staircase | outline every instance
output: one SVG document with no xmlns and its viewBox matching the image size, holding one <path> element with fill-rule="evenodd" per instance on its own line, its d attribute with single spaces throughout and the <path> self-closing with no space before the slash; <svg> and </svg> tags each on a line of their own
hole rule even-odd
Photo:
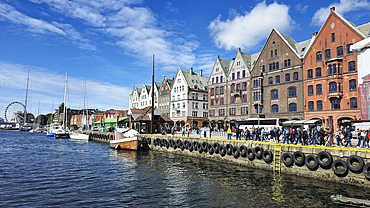
<svg viewBox="0 0 370 208">
<path fill-rule="evenodd" d="M 280 175 L 281 165 L 281 146 L 277 146 L 275 147 L 274 156 L 274 174 L 276 174 Z"/>
</svg>

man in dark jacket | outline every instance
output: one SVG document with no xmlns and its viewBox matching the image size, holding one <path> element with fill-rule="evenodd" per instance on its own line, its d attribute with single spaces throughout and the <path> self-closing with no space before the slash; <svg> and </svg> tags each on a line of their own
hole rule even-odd
<svg viewBox="0 0 370 208">
<path fill-rule="evenodd" d="M 303 146 L 302 137 L 303 139 L 303 133 L 301 129 L 299 128 L 297 128 L 296 133 L 296 141 L 295 145 L 298 145 L 296 144 L 300 141 Z"/>
<path fill-rule="evenodd" d="M 320 130 L 318 132 L 318 136 L 320 141 L 320 145 L 325 145 L 325 141 L 324 136 L 325 138 L 325 133 L 323 129 L 324 128 L 320 128 Z"/>
</svg>

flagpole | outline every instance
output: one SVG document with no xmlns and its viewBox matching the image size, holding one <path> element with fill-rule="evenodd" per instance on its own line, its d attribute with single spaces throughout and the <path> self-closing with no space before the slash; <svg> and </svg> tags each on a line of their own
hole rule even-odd
<svg viewBox="0 0 370 208">
<path fill-rule="evenodd" d="M 154 80 L 154 53 L 153 56 L 153 68 L 152 83 L 152 103 L 151 107 L 152 105 L 151 119 L 151 123 L 150 134 L 153 134 L 154 124 L 154 88 L 155 90 L 154 86 L 155 88 L 154 83 L 155 85 Z"/>
</svg>

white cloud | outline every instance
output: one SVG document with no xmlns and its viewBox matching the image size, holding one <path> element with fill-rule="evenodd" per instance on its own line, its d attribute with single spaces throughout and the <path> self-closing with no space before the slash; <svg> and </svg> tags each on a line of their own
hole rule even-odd
<svg viewBox="0 0 370 208">
<path fill-rule="evenodd" d="M 321 26 L 325 21 L 329 15 L 330 13 L 330 9 L 331 7 L 335 7 L 335 11 L 342 15 L 347 14 L 345 13 L 351 12 L 362 9 L 370 10 L 370 3 L 366 0 L 340 0 L 340 2 L 338 3 L 333 3 L 331 4 L 327 7 L 323 7 L 316 11 L 312 19 L 311 24 L 312 25 Z"/>
<path fill-rule="evenodd" d="M 273 3 L 267 6 L 266 2 L 260 2 L 249 12 L 246 11 L 244 15 L 237 14 L 233 13 L 233 17 L 223 21 L 221 19 L 221 15 L 212 21 L 208 27 L 211 36 L 217 47 L 229 50 L 241 47 L 244 49 L 249 50 L 260 43 L 260 41 L 266 39 L 271 30 L 275 28 L 282 32 L 288 32 L 293 29 L 294 22 L 289 15 L 289 7 L 283 4 Z"/>
<path fill-rule="evenodd" d="M 306 13 L 307 9 L 308 9 L 308 5 L 302 6 L 301 4 L 297 4 L 299 5 L 296 5 L 295 10 L 301 13 Z"/>
<path fill-rule="evenodd" d="M 165 7 L 168 11 L 172 12 L 177 13 L 179 12 L 179 9 L 172 6 L 172 3 L 168 2 L 165 3 L 166 7 Z"/>
<path fill-rule="evenodd" d="M 30 71 L 29 99 L 28 110 L 33 113 L 37 108 L 39 100 L 41 103 L 41 114 L 50 113 L 53 101 L 56 108 L 63 100 L 64 92 L 65 74 L 57 74 L 57 73 L 44 68 L 31 66 Z M 2 88 L 0 107 L 0 117 L 3 117 L 6 105 L 14 101 L 24 102 L 26 85 L 27 71 L 28 66 L 19 64 L 14 64 L 6 62 L 0 62 L 0 88 Z M 106 82 L 87 79 L 87 89 L 88 107 L 93 108 L 97 108 L 101 110 L 107 110 L 107 108 L 118 109 L 124 109 L 124 105 L 128 108 L 128 94 L 132 91 L 131 87 L 123 87 Z M 68 93 L 67 106 L 74 109 L 81 109 L 83 106 L 83 93 L 84 77 L 74 77 L 68 74 Z M 5 89 L 13 89 L 8 91 Z"/>
</svg>

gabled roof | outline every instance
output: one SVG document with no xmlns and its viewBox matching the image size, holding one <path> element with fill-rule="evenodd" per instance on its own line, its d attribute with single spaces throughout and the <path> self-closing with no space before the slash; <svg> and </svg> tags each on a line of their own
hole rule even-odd
<svg viewBox="0 0 370 208">
<path fill-rule="evenodd" d="M 134 121 L 149 121 L 151 120 L 151 116 L 152 108 L 151 106 L 149 107 L 147 107 L 141 110 L 141 114 L 134 119 Z M 159 111 L 158 109 L 154 109 L 154 116 L 159 116 L 159 121 L 166 122 L 168 122 L 173 121 Z M 157 119 L 156 121 L 158 121 Z"/>
<path fill-rule="evenodd" d="M 220 59 L 219 59 L 221 66 L 221 67 L 227 77 L 230 67 L 231 69 L 231 62 L 226 60 Z"/>
<path fill-rule="evenodd" d="M 364 36 L 369 37 L 370 37 L 370 22 L 359 26 L 357 26 L 357 29 L 362 32 Z"/>
<path fill-rule="evenodd" d="M 366 36 L 368 35 L 365 35 L 352 23 L 346 19 L 345 19 L 338 13 L 334 10 L 331 12 L 335 14 L 340 18 L 348 25 L 359 34 L 364 38 L 368 37 Z M 328 17 L 324 24 L 323 26 L 324 26 L 326 22 L 328 19 Z M 323 27 L 319 30 L 321 31 L 321 30 Z"/>
<path fill-rule="evenodd" d="M 181 71 L 189 88 L 193 90 L 205 90 L 205 88 L 209 79 L 209 77 L 200 76 L 198 73 L 194 72 L 190 73 L 190 71 L 186 71 L 182 70 Z M 195 84 L 197 87 L 197 89 L 194 88 Z"/>
</svg>

